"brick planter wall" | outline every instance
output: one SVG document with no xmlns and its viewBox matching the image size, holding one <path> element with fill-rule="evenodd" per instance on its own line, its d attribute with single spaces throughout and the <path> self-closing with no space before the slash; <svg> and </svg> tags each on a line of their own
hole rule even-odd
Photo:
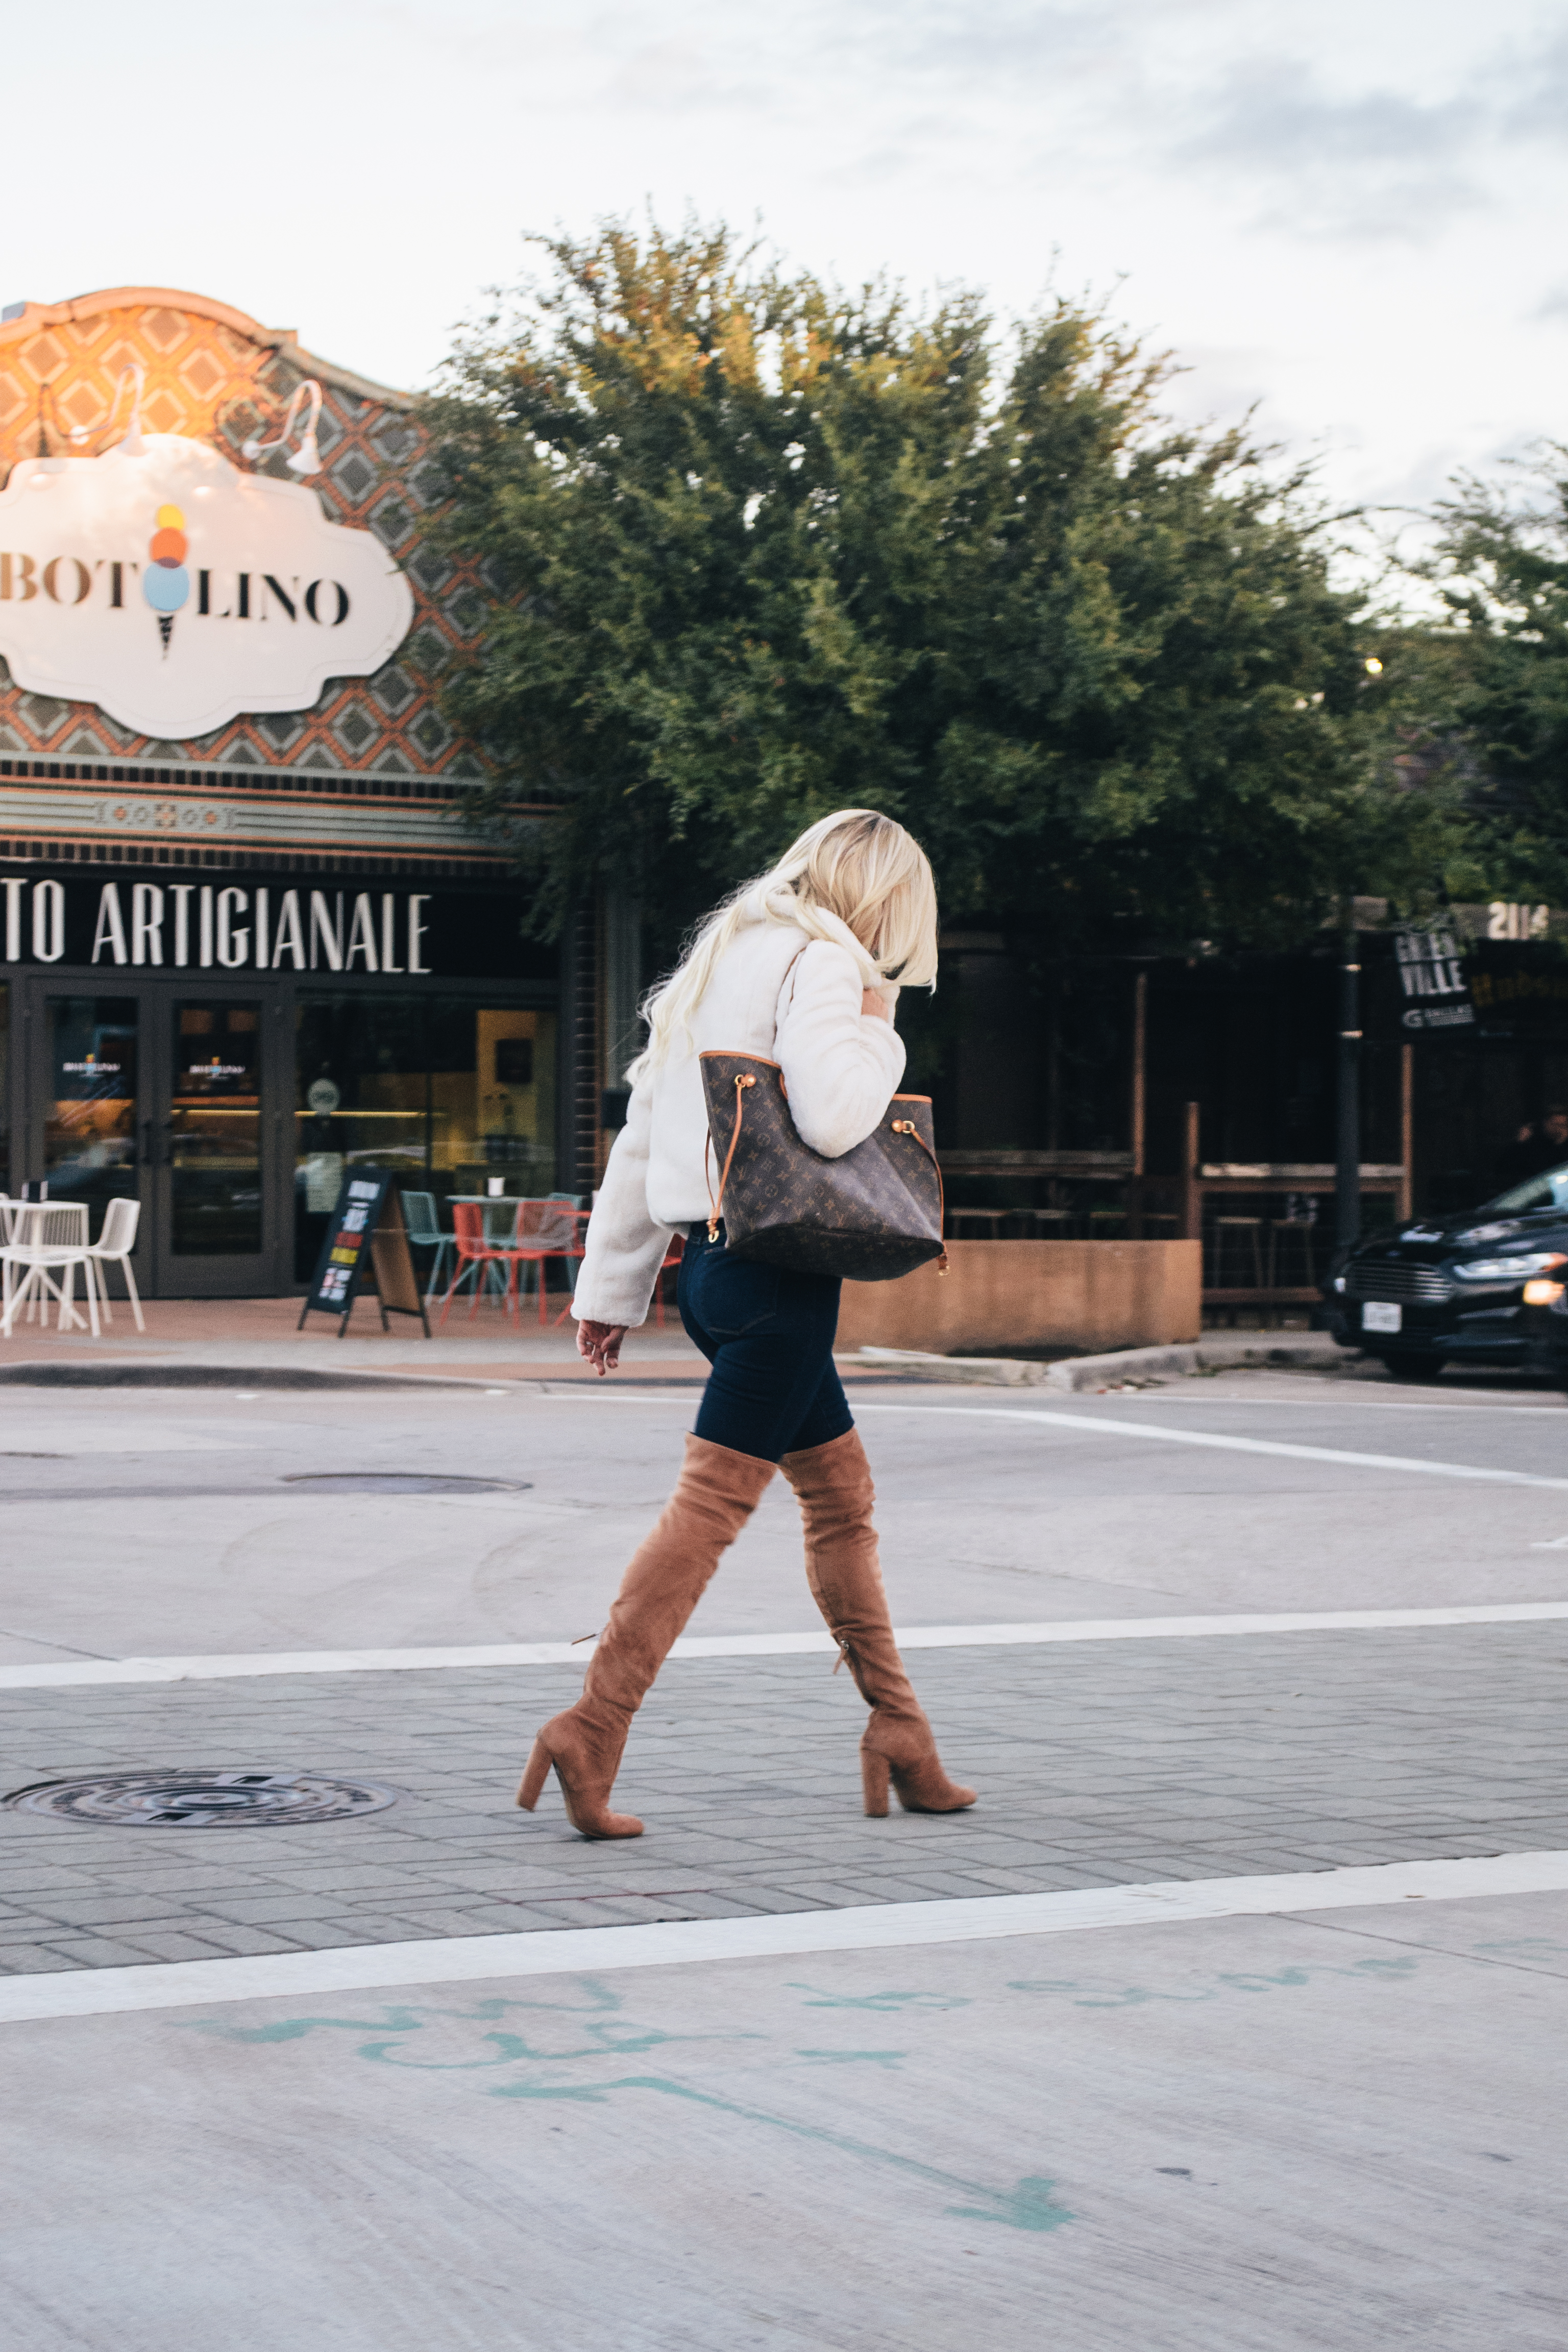
<svg viewBox="0 0 1568 2352">
<path fill-rule="evenodd" d="M 931 1265 L 894 1283 L 845 1284 L 837 1345 L 842 1350 L 870 1345 L 942 1351 L 1041 1348 L 1079 1352 L 1195 1340 L 1201 1330 L 1201 1244 L 1195 1241 L 1040 1241 L 1000 1239 L 949 1242 L 950 1272 L 942 1277 Z"/>
</svg>

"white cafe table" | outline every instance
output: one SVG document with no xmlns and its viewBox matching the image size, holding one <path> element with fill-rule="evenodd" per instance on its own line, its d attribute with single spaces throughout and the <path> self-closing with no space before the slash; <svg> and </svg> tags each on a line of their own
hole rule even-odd
<svg viewBox="0 0 1568 2352">
<path fill-rule="evenodd" d="M 37 1315 L 46 1328 L 49 1298 L 56 1301 L 58 1329 L 90 1328 L 93 1336 L 100 1336 L 92 1260 L 88 1255 L 89 1211 L 86 1202 L 52 1202 L 10 1203 L 11 1232 L 0 1251 L 3 1277 L 0 1338 L 10 1339 L 18 1309 L 26 1303 L 28 1322 Z M 75 1269 L 81 1265 L 89 1315 L 85 1318 L 73 1304 Z M 63 1274 L 63 1286 L 52 1277 Z"/>
</svg>

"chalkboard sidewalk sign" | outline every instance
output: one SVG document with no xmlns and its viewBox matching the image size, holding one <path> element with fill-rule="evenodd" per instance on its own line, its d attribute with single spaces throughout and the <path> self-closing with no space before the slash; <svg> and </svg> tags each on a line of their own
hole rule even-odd
<svg viewBox="0 0 1568 2352">
<path fill-rule="evenodd" d="M 388 1171 L 367 1167 L 345 1178 L 332 1213 L 308 1297 L 300 1312 L 299 1329 L 312 1310 L 340 1317 L 339 1339 L 346 1332 L 354 1300 L 367 1276 L 379 1306 L 384 1331 L 389 1329 L 388 1312 L 419 1317 L 427 1339 L 431 1335 L 410 1248 L 396 1176 Z"/>
</svg>

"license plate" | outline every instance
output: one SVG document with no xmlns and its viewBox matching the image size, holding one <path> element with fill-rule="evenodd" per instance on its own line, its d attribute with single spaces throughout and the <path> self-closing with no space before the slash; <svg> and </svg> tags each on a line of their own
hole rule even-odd
<svg viewBox="0 0 1568 2352">
<path fill-rule="evenodd" d="M 1363 1306 L 1362 1327 L 1364 1332 L 1398 1333 L 1402 1327 L 1402 1307 L 1395 1303 L 1367 1302 Z"/>
</svg>

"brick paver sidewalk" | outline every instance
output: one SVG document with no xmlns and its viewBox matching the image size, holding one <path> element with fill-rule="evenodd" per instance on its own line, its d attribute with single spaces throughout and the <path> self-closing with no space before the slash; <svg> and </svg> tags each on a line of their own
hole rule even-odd
<svg viewBox="0 0 1568 2352">
<path fill-rule="evenodd" d="M 295 1830 L 109 1830 L 0 1812 L 6 1904 L 0 1915 L 0 1969 L 38 1970 L 438 1937 L 1234 1874 L 1568 1846 L 1561 1733 L 1568 1626 L 1547 1623 L 1021 1649 L 925 1651 L 913 1661 L 951 1767 L 981 1786 L 983 1806 L 964 1817 L 863 1819 L 854 1748 L 864 1714 L 851 1688 L 815 1656 L 672 1663 L 639 1717 L 617 1794 L 650 1824 L 643 1841 L 589 1846 L 568 1832 L 552 1785 L 537 1817 L 518 1813 L 510 1797 L 533 1727 L 578 1689 L 575 1667 L 303 1676 L 177 1685 L 70 1688 L 6 1695 L 3 1786 L 143 1766 L 337 1769 L 394 1784 L 405 1794 L 390 1811 Z"/>
</svg>

